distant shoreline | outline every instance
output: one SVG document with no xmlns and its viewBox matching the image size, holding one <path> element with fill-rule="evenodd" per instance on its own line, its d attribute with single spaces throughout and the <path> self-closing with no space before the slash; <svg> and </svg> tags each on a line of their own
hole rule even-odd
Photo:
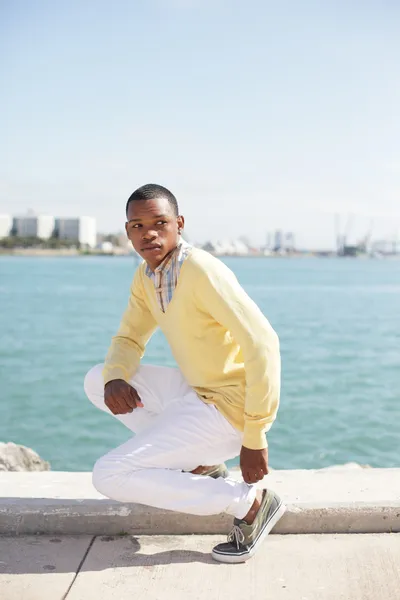
<svg viewBox="0 0 400 600">
<path fill-rule="evenodd" d="M 79 256 L 83 254 L 78 251 L 79 250 L 73 249 L 74 250 L 66 249 L 57 250 L 53 249 L 37 249 L 27 248 L 25 249 L 0 249 L 0 256 L 64 256 Z"/>
<path fill-rule="evenodd" d="M 39 249 L 27 248 L 25 249 L 21 248 L 12 250 L 6 249 L 0 249 L 0 256 L 12 256 L 45 257 L 51 256 L 54 257 L 70 257 L 101 256 L 128 256 L 126 257 L 135 256 L 133 253 L 118 252 L 112 253 L 107 253 L 99 251 L 83 252 L 76 249 Z"/>
<path fill-rule="evenodd" d="M 0 249 L 0 256 L 40 257 L 83 257 L 94 256 L 117 257 L 136 257 L 135 253 L 119 252 L 108 253 L 100 251 L 96 251 L 82 252 L 75 249 L 71 250 L 67 249 L 60 250 L 50 249 L 30 249 L 26 249 L 4 250 Z M 251 258 L 267 258 L 271 259 L 294 258 L 307 258 L 311 257 L 322 258 L 336 258 L 336 254 L 321 254 L 310 252 L 303 253 L 281 254 L 266 254 L 258 253 L 236 254 L 224 254 L 210 253 L 215 256 L 220 257 Z"/>
<path fill-rule="evenodd" d="M 0 256 L 29 257 L 93 257 L 101 256 L 102 257 L 127 257 L 140 258 L 134 253 L 119 251 L 115 251 L 110 253 L 99 251 L 81 251 L 75 248 L 71 249 L 66 248 L 62 249 L 48 249 L 30 248 L 4 249 L 0 248 Z M 210 253 L 221 258 L 227 258 L 231 257 L 240 258 L 257 258 L 280 259 L 307 258 L 319 258 L 323 259 L 342 258 L 362 260 L 363 259 L 373 259 L 377 260 L 382 259 L 400 259 L 400 255 L 384 255 L 377 257 L 365 254 L 356 256 L 340 257 L 336 253 L 332 252 L 305 251 L 299 252 L 285 254 L 273 253 L 269 254 L 257 253 L 235 254 L 224 254 Z"/>
</svg>

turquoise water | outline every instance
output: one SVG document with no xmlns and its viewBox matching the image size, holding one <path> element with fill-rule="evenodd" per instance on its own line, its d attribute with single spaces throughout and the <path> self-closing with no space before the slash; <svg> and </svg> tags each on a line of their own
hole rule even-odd
<svg viewBox="0 0 400 600">
<path fill-rule="evenodd" d="M 317 468 L 350 460 L 382 467 L 400 466 L 400 261 L 233 258 L 226 260 L 248 292 L 259 305 L 280 335 L 283 363 L 283 383 L 281 409 L 270 434 L 270 464 L 276 468 Z M 129 433 L 121 424 L 92 407 L 83 395 L 82 383 L 85 372 L 94 364 L 102 361 L 126 303 L 130 282 L 135 267 L 132 257 L 47 258 L 0 257 L 0 440 L 13 441 L 32 447 L 57 470 L 89 470 L 96 458 L 128 438 Z M 146 362 L 174 365 L 162 334 L 156 334 L 148 348 Z"/>
</svg>

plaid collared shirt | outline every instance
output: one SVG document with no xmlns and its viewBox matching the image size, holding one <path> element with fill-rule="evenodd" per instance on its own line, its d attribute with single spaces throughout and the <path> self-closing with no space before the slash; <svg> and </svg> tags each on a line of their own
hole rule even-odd
<svg viewBox="0 0 400 600">
<path fill-rule="evenodd" d="M 154 282 L 158 303 L 161 310 L 165 312 L 169 303 L 170 303 L 174 292 L 176 288 L 180 271 L 183 263 L 192 247 L 183 240 L 172 253 L 158 266 L 154 272 L 147 266 L 145 270 L 146 275 Z"/>
</svg>

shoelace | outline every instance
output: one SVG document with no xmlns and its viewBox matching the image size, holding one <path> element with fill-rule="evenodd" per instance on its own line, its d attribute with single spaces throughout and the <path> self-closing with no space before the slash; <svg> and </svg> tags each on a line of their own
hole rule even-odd
<svg viewBox="0 0 400 600">
<path fill-rule="evenodd" d="M 234 525 L 228 536 L 228 542 L 235 543 L 236 547 L 239 551 L 240 544 L 244 542 L 245 537 L 243 532 L 238 525 Z"/>
</svg>

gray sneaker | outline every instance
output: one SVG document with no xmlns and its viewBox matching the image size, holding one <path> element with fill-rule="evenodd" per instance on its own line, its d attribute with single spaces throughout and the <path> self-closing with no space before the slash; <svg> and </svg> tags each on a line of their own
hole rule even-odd
<svg viewBox="0 0 400 600">
<path fill-rule="evenodd" d="M 208 476 L 213 478 L 216 479 L 221 477 L 225 479 L 229 477 L 229 472 L 227 467 L 224 462 L 222 464 L 211 466 L 199 475 L 204 476 Z"/>
<path fill-rule="evenodd" d="M 233 527 L 228 537 L 227 543 L 222 543 L 214 547 L 212 551 L 212 557 L 217 561 L 227 563 L 238 563 L 245 562 L 254 555 L 268 534 L 286 511 L 286 508 L 277 494 L 266 489 L 259 510 L 253 523 L 250 525 L 244 521 L 235 518 Z"/>
<path fill-rule="evenodd" d="M 209 476 L 215 479 L 222 477 L 222 478 L 226 479 L 229 475 L 229 473 L 225 463 L 221 463 L 223 464 L 213 466 L 208 469 L 202 473 L 202 476 Z"/>
</svg>

